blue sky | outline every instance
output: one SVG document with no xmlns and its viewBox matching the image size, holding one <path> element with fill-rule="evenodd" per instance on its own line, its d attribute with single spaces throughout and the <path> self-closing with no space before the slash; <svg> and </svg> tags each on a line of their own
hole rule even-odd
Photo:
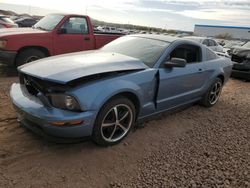
<svg viewBox="0 0 250 188">
<path fill-rule="evenodd" d="M 1 0 L 0 9 L 7 9 L 23 13 L 37 14 L 44 15 L 54 12 L 60 12 L 86 14 L 96 19 L 111 22 L 126 24 L 126 23 L 172 29 L 187 30 L 192 31 L 195 24 L 227 25 L 230 26 L 250 26 L 250 0 L 104 0 L 72 0 L 68 1 L 64 0 L 56 1 L 58 0 L 44 0 L 40 1 L 30 0 Z"/>
</svg>

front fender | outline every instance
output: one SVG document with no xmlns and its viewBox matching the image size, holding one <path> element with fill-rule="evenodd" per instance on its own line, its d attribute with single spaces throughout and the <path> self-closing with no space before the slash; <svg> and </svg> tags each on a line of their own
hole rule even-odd
<svg viewBox="0 0 250 188">
<path fill-rule="evenodd" d="M 49 51 L 51 51 L 52 47 L 52 37 L 51 33 L 44 33 L 40 34 L 26 34 L 12 35 L 4 37 L 5 38 L 6 38 L 8 42 L 7 41 L 6 49 L 4 50 L 15 51 L 20 51 L 20 49 L 28 47 L 32 47 L 36 46 L 37 47 L 41 47 L 46 49 Z"/>
<path fill-rule="evenodd" d="M 139 86 L 131 81 L 117 79 L 119 80 L 108 80 L 100 81 L 94 84 L 90 84 L 86 86 L 80 87 L 79 87 L 74 91 L 70 92 L 75 96 L 76 96 L 83 109 L 91 111 L 98 110 L 102 107 L 104 103 L 108 101 L 109 99 L 118 94 L 124 92 L 130 92 L 137 96 L 141 104 L 140 98 L 141 100 L 143 97 L 143 95 L 141 90 Z"/>
<path fill-rule="evenodd" d="M 142 104 L 142 101 L 139 100 L 143 98 L 143 94 L 142 91 L 138 85 L 130 81 L 124 80 L 117 80 L 115 81 L 110 83 L 103 88 L 102 89 L 98 94 L 94 101 L 93 105 L 91 106 L 95 109 L 99 108 L 105 104 L 108 100 L 114 96 L 120 94 L 118 93 L 128 92 L 133 93 L 138 99 L 140 104 Z"/>
</svg>

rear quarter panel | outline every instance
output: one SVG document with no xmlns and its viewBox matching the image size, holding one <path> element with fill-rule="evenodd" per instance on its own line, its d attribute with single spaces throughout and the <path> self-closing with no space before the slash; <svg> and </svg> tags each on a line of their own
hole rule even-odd
<svg viewBox="0 0 250 188">
<path fill-rule="evenodd" d="M 232 67 L 233 65 L 230 59 L 228 58 L 223 57 L 219 57 L 219 58 L 207 61 L 205 61 L 205 71 L 207 71 L 208 78 L 207 81 L 208 82 L 204 85 L 206 86 L 204 91 L 206 91 L 210 86 L 215 79 L 219 76 L 223 76 L 224 78 L 224 84 L 226 83 L 230 76 L 232 71 Z"/>
</svg>

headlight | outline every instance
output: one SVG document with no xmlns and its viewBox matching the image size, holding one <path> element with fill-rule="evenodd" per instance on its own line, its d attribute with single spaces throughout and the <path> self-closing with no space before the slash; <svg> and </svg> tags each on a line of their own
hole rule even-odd
<svg viewBox="0 0 250 188">
<path fill-rule="evenodd" d="M 239 49 L 234 49 L 233 52 L 233 54 L 235 54 L 239 52 Z"/>
<path fill-rule="evenodd" d="M 52 105 L 57 108 L 64 109 L 72 111 L 81 111 L 80 105 L 79 104 L 76 99 L 72 96 L 64 94 L 50 94 L 49 97 L 50 100 Z"/>
<path fill-rule="evenodd" d="M 0 39 L 0 49 L 4 49 L 5 48 L 7 44 L 7 40 L 3 39 Z"/>
</svg>

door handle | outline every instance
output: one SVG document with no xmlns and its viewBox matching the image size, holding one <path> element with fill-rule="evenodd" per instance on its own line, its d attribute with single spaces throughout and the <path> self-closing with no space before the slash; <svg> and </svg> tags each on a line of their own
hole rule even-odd
<svg viewBox="0 0 250 188">
<path fill-rule="evenodd" d="M 89 41 L 91 39 L 89 37 L 85 37 L 84 39 L 85 41 Z"/>
<path fill-rule="evenodd" d="M 201 72 L 204 70 L 201 68 L 199 68 L 198 71 Z"/>
</svg>

